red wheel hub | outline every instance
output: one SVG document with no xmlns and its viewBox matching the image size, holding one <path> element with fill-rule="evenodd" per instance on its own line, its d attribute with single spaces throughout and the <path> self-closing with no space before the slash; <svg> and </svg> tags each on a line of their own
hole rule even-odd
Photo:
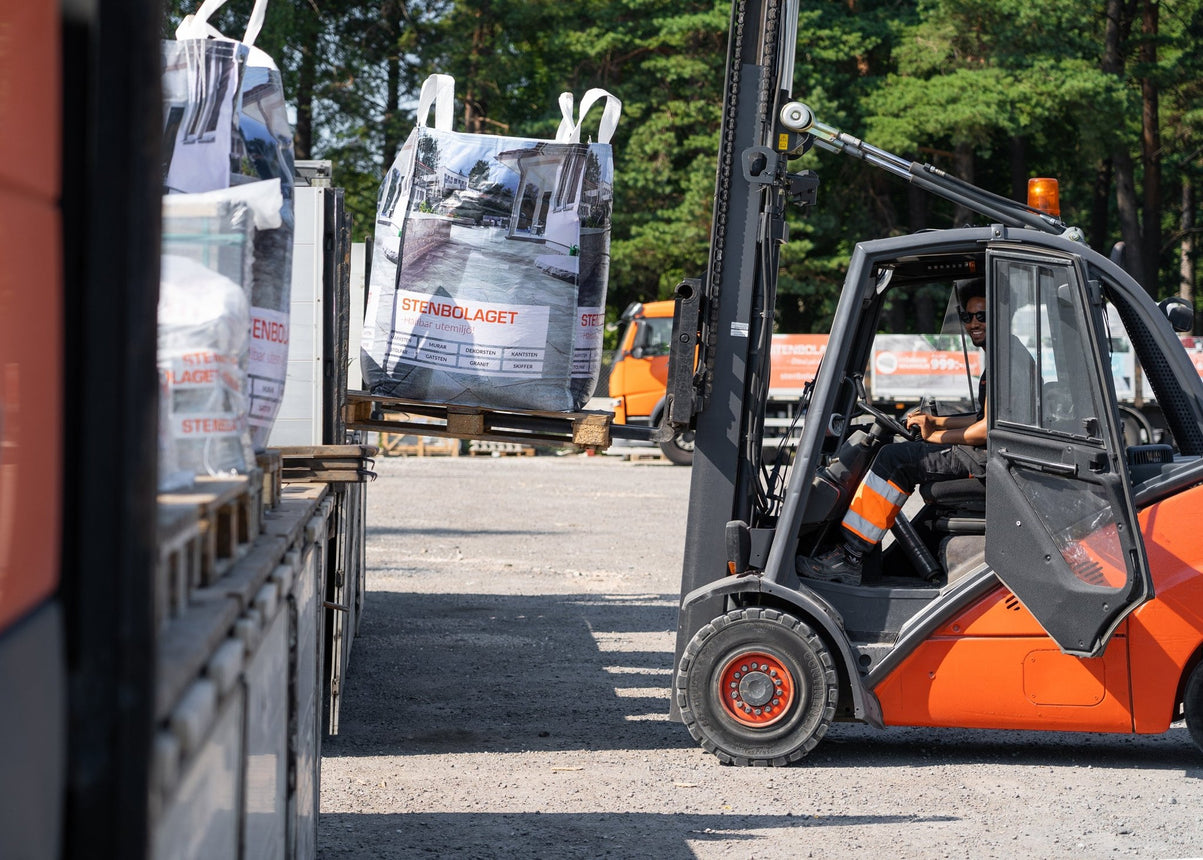
<svg viewBox="0 0 1203 860">
<path fill-rule="evenodd" d="M 719 677 L 719 697 L 727 714 L 745 726 L 768 727 L 784 717 L 790 710 L 798 693 L 792 674 L 778 658 L 763 652 L 744 652 L 735 656 L 724 665 Z"/>
</svg>

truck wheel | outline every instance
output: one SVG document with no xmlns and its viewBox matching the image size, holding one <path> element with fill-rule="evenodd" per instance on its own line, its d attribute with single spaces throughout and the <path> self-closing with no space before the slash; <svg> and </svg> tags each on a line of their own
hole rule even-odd
<svg viewBox="0 0 1203 860">
<path fill-rule="evenodd" d="M 1118 409 L 1121 417 L 1121 425 L 1124 444 L 1128 447 L 1153 443 L 1155 437 L 1154 430 L 1150 421 L 1144 414 L 1134 407 L 1119 403 Z"/>
<path fill-rule="evenodd" d="M 677 465 L 689 466 L 693 463 L 694 441 L 694 431 L 683 431 L 677 433 L 670 439 L 660 443 L 660 447 L 665 457 L 671 462 Z"/>
<path fill-rule="evenodd" d="M 1185 720 L 1192 739 L 1197 747 L 1203 752 L 1203 663 L 1199 663 L 1193 670 L 1187 682 L 1184 694 L 1184 700 Z"/>
<path fill-rule="evenodd" d="M 824 736 L 834 716 L 838 697 L 838 678 L 830 651 L 818 635 L 800 619 L 773 609 L 745 608 L 727 613 L 701 628 L 684 650 L 675 680 L 675 693 L 683 721 L 696 741 L 726 764 L 783 766 L 803 758 Z"/>
</svg>

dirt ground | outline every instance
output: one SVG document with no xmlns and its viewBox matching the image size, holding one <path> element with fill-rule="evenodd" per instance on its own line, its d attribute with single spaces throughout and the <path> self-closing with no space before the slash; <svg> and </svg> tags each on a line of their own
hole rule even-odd
<svg viewBox="0 0 1203 860">
<path fill-rule="evenodd" d="M 683 725 L 667 720 L 689 471 L 662 463 L 574 455 L 562 457 L 381 458 L 368 491 L 367 593 L 342 705 L 340 734 L 323 742 L 319 847 L 320 858 L 794 858 L 799 857 L 1004 858 L 1203 857 L 1203 761 L 1181 723 L 1157 737 L 872 728 L 838 723 L 803 763 L 785 769 L 728 767 L 696 746 Z"/>
</svg>

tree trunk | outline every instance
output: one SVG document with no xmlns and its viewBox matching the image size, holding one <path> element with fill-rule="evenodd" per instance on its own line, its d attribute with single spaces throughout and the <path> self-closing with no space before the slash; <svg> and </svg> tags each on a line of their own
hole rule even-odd
<svg viewBox="0 0 1203 860">
<path fill-rule="evenodd" d="M 1178 295 L 1194 304 L 1196 283 L 1195 272 L 1195 250 L 1194 231 L 1195 191 L 1190 176 L 1184 176 L 1182 182 L 1180 225 L 1182 236 L 1180 247 L 1179 278 Z"/>
<path fill-rule="evenodd" d="M 1108 254 L 1110 250 L 1108 232 L 1110 191 L 1113 172 L 1112 159 L 1103 159 L 1097 164 L 1092 197 L 1091 215 L 1089 239 L 1091 247 L 1099 253 Z"/>
<path fill-rule="evenodd" d="M 296 101 L 297 118 L 293 140 L 295 159 L 304 160 L 312 158 L 313 129 L 312 124 L 312 110 L 316 80 L 316 59 L 310 44 L 300 48 L 300 65 L 298 71 L 298 85 L 295 97 Z"/>
<path fill-rule="evenodd" d="M 969 183 L 974 183 L 975 167 L 973 147 L 966 143 L 961 143 L 956 146 L 954 157 L 954 171 L 957 177 Z M 974 215 L 971 209 L 958 204 L 954 210 L 953 221 L 953 227 L 959 227 L 971 223 Z"/>
<path fill-rule="evenodd" d="M 1111 159 L 1114 174 L 1116 201 L 1122 239 L 1126 252 L 1122 263 L 1135 280 L 1147 287 L 1144 272 L 1141 234 L 1132 156 L 1121 141 L 1117 141 Z M 1122 79 L 1124 67 L 1123 50 L 1131 24 L 1131 10 L 1123 0 L 1107 0 L 1104 48 L 1101 64 L 1102 71 Z"/>
<path fill-rule="evenodd" d="M 1022 202 L 1026 202 L 1027 198 L 1028 173 L 1027 154 L 1027 142 L 1025 136 L 1011 136 L 1010 157 L 1011 181 L 1011 193 L 1012 199 Z"/>
<path fill-rule="evenodd" d="M 930 194 L 908 182 L 907 187 L 908 217 L 908 231 L 914 233 L 929 226 L 928 220 L 930 216 Z"/>
<path fill-rule="evenodd" d="M 397 0 L 382 0 L 379 13 L 379 27 L 384 36 L 380 47 L 384 58 L 386 74 L 384 99 L 385 104 L 381 122 L 382 130 L 382 169 L 386 173 L 394 161 L 401 144 L 400 113 L 400 99 L 403 85 L 401 63 L 401 36 L 403 21 L 408 13 L 404 3 Z"/>
<path fill-rule="evenodd" d="M 481 92 L 477 85 L 480 74 L 480 59 L 488 40 L 488 35 L 484 24 L 480 23 L 483 14 L 479 10 L 476 14 L 478 22 L 473 31 L 469 58 L 469 71 L 463 97 L 464 111 L 464 127 L 467 132 L 478 134 L 483 133 L 486 110 L 482 102 Z"/>
<path fill-rule="evenodd" d="M 386 63 L 387 76 L 386 83 L 386 103 L 383 119 L 383 167 L 386 172 L 395 158 L 400 145 L 399 112 L 401 81 L 400 61 L 396 51 L 390 51 Z"/>
<path fill-rule="evenodd" d="M 1137 192 L 1135 188 L 1133 160 L 1130 154 L 1122 148 L 1117 148 L 1114 158 L 1117 209 L 1120 222 L 1121 237 L 1126 249 L 1124 266 L 1134 279 L 1148 290 L 1142 245 L 1142 238 L 1139 220 Z"/>
<path fill-rule="evenodd" d="M 1142 266 L 1146 279 L 1141 282 L 1150 294 L 1156 297 L 1159 291 L 1158 278 L 1161 243 L 1161 146 L 1159 116 L 1159 86 L 1151 76 L 1145 75 L 1141 80 L 1142 104 L 1142 141 L 1143 197 L 1142 226 L 1143 243 L 1141 247 Z M 1154 69 L 1157 62 L 1156 40 L 1159 28 L 1159 11 L 1158 0 L 1143 0 L 1142 13 L 1143 36 L 1140 52 L 1142 68 Z"/>
</svg>

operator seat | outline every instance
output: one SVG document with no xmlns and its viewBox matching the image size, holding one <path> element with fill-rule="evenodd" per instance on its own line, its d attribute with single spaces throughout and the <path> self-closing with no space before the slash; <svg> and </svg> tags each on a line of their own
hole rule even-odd
<svg viewBox="0 0 1203 860">
<path fill-rule="evenodd" d="M 920 485 L 921 496 L 932 508 L 931 527 L 942 534 L 985 534 L 985 489 L 984 480 L 976 477 L 967 478 L 930 482 Z"/>
<path fill-rule="evenodd" d="M 949 585 L 979 566 L 984 560 L 986 523 L 985 486 L 983 478 L 969 478 L 930 482 L 921 485 L 919 489 L 922 497 L 931 509 L 925 518 L 939 545 L 938 550 L 939 562 L 945 571 Z"/>
</svg>

